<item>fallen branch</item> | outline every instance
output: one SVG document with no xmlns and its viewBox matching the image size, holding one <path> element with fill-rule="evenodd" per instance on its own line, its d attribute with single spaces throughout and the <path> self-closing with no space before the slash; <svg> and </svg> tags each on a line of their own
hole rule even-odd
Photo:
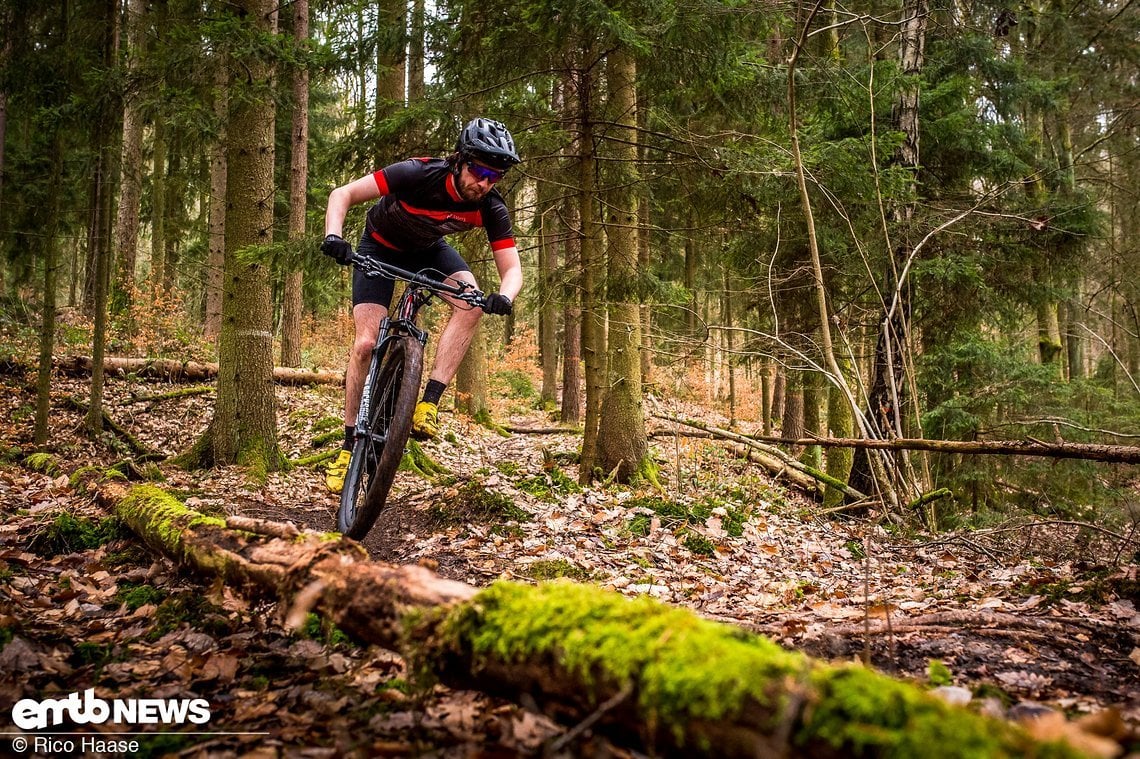
<svg viewBox="0 0 1140 759">
<path fill-rule="evenodd" d="M 157 488 L 108 486 L 100 498 L 149 545 L 187 566 L 278 598 L 286 609 L 321 612 L 353 638 L 401 652 L 416 671 L 429 672 L 446 684 L 513 698 L 572 726 L 592 721 L 591 729 L 625 745 L 650 753 L 725 757 L 807 755 L 823 757 L 924 755 L 935 745 L 942 757 L 1042 755 L 1044 748 L 1019 727 L 952 706 L 916 688 L 855 665 L 830 666 L 779 647 L 766 639 L 645 597 L 630 599 L 592 586 L 563 582 L 527 586 L 500 581 L 483 590 L 441 578 L 423 567 L 398 567 L 370 561 L 357 543 L 304 530 L 295 538 L 270 537 L 262 524 L 258 534 L 227 529 L 223 520 L 199 515 Z M 1052 743 L 1050 757 L 1080 756 L 1065 744 Z"/>
<path fill-rule="evenodd" d="M 165 380 L 171 382 L 198 382 L 215 379 L 218 372 L 218 365 L 214 363 L 203 363 L 170 359 L 158 359 L 109 357 L 104 359 L 104 370 L 106 375 L 111 377 L 132 375 Z M 331 384 L 344 384 L 343 372 L 321 371 L 300 368 L 274 367 L 273 378 L 276 383 L 286 385 Z M 85 356 L 72 356 L 53 359 L 53 364 L 57 370 L 71 375 L 86 376 L 92 372 L 92 358 Z"/>
<path fill-rule="evenodd" d="M 164 460 L 166 456 L 147 446 L 112 418 L 105 408 L 101 410 L 103 426 L 111 431 L 125 442 L 133 453 L 152 461 Z M 70 408 L 83 414 L 87 414 L 89 410 L 89 404 L 69 394 L 66 398 L 66 405 Z"/>
<path fill-rule="evenodd" d="M 797 471 L 821 483 L 838 490 L 851 499 L 858 501 L 867 501 L 867 496 L 852 488 L 847 484 L 799 461 L 778 448 L 761 443 L 752 438 L 697 421 L 663 414 L 653 414 L 654 417 L 700 430 L 714 436 L 753 448 L 768 456 L 778 460 L 783 466 Z"/>
<path fill-rule="evenodd" d="M 1110 463 L 1140 463 L 1140 446 L 1075 443 L 1062 441 L 1048 442 L 1032 438 L 1024 440 L 964 441 L 929 439 L 899 439 L 791 438 L 757 435 L 748 435 L 748 439 L 770 443 L 801 446 L 842 447 L 871 449 L 914 450 L 971 455 L 1014 455 L 1089 460 Z"/>
</svg>

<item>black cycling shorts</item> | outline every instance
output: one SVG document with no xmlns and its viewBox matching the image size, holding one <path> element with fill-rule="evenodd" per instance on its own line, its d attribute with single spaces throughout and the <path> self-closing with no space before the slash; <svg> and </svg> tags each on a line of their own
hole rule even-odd
<svg viewBox="0 0 1140 759">
<path fill-rule="evenodd" d="M 471 269 L 458 251 L 441 238 L 434 245 L 415 251 L 396 251 L 375 241 L 366 230 L 358 246 L 358 253 L 414 273 L 427 268 L 445 276 Z M 358 269 L 353 270 L 352 301 L 354 306 L 363 303 L 375 303 L 389 309 L 395 287 L 395 280 L 385 277 L 367 277 Z"/>
</svg>

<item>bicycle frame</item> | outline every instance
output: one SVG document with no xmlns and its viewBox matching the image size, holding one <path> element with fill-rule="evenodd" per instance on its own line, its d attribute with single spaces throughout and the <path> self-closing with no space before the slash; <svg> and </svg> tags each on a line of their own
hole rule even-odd
<svg viewBox="0 0 1140 759">
<path fill-rule="evenodd" d="M 482 304 L 483 294 L 465 282 L 454 285 L 431 279 L 421 274 L 406 271 L 354 253 L 352 263 L 363 270 L 368 276 L 386 276 L 407 282 L 394 311 L 395 317 L 391 312 L 381 320 L 368 371 L 362 389 L 361 401 L 356 420 L 356 435 L 362 437 L 372 437 L 369 422 L 371 409 L 372 387 L 379 374 L 383 359 L 392 340 L 403 335 L 410 335 L 426 347 L 429 336 L 427 332 L 419 328 L 416 322 L 419 310 L 428 303 L 434 294 L 447 293 L 476 307 Z M 384 444 L 384 440 L 373 440 L 374 443 Z"/>
</svg>

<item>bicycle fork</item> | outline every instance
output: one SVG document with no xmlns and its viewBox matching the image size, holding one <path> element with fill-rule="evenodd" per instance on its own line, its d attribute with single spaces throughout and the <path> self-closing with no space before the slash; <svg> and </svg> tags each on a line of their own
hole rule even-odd
<svg viewBox="0 0 1140 759">
<path fill-rule="evenodd" d="M 371 359 L 362 390 L 358 411 L 355 423 L 356 437 L 373 437 L 372 431 L 369 427 L 369 421 L 371 417 L 372 389 L 379 375 L 383 357 L 387 350 L 388 344 L 388 338 L 391 331 L 391 318 L 385 315 L 379 326 L 378 336 L 371 353 Z"/>
</svg>

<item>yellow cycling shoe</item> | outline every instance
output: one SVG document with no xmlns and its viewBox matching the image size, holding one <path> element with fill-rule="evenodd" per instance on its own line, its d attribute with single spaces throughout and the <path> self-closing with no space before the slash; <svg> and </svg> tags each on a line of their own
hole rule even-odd
<svg viewBox="0 0 1140 759">
<path fill-rule="evenodd" d="M 343 490 L 344 482 L 351 457 L 351 452 L 343 449 L 339 451 L 337 458 L 330 463 L 326 469 L 326 485 L 330 492 L 338 495 Z"/>
<path fill-rule="evenodd" d="M 412 430 L 413 436 L 419 439 L 433 439 L 437 437 L 439 432 L 438 404 L 425 401 L 421 401 L 416 406 L 413 417 L 413 426 Z"/>
</svg>

